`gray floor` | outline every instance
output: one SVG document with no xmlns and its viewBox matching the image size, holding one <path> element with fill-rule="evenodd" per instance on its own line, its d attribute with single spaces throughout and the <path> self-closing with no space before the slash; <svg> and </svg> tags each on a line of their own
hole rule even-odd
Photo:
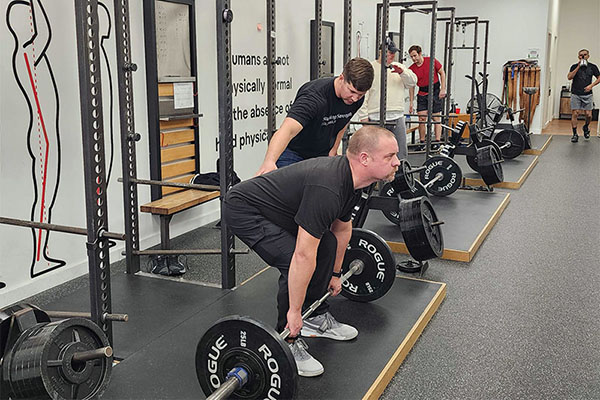
<svg viewBox="0 0 600 400">
<path fill-rule="evenodd" d="M 381 399 L 550 399 L 600 399 L 600 274 L 599 270 L 600 242 L 600 139 L 593 137 L 590 141 L 571 144 L 568 136 L 555 136 L 521 189 L 511 192 L 511 202 L 471 262 L 466 263 L 438 260 L 432 262 L 424 278 L 447 283 L 447 297 L 431 321 L 384 393 Z M 184 279 L 218 284 L 220 280 L 219 257 L 188 257 L 190 268 Z M 173 240 L 173 248 L 218 247 L 217 230 L 206 226 Z M 254 254 L 237 257 L 239 283 L 264 267 Z M 85 279 L 79 279 L 30 299 L 42 306 L 64 291 L 86 284 Z M 122 262 L 112 265 L 113 274 L 123 273 L 124 267 Z"/>
<path fill-rule="evenodd" d="M 427 272 L 428 278 L 447 283 L 447 297 L 384 393 L 381 399 L 551 399 L 585 399 L 600 398 L 600 274 L 599 270 L 600 212 L 600 140 L 594 136 L 589 142 L 570 143 L 567 136 L 555 136 L 526 182 L 519 191 L 511 191 L 511 202 L 470 264 L 436 260 Z"/>
</svg>

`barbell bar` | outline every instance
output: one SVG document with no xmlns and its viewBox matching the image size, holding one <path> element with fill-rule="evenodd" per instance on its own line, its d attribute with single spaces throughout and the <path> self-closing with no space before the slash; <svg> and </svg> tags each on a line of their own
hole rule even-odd
<svg viewBox="0 0 600 400">
<path fill-rule="evenodd" d="M 135 255 L 219 255 L 222 253 L 221 249 L 180 249 L 182 250 L 174 249 L 155 249 L 151 250 L 134 250 L 131 252 Z M 231 249 L 228 254 L 248 254 L 250 250 L 246 248 L 244 249 Z M 126 255 L 124 251 L 122 254 Z"/>
<path fill-rule="evenodd" d="M 55 319 L 81 318 L 91 319 L 91 313 L 87 312 L 56 311 L 44 311 L 50 318 Z M 129 318 L 128 314 L 108 313 L 103 313 L 101 316 L 101 320 L 104 322 L 108 321 L 121 322 L 127 322 Z"/>
<path fill-rule="evenodd" d="M 208 185 L 187 183 L 183 183 L 163 181 L 153 180 L 149 180 L 134 178 L 130 178 L 128 182 L 132 183 L 146 185 L 162 186 L 182 188 L 201 190 L 216 191 L 220 190 L 220 187 L 215 185 Z M 123 178 L 118 178 L 118 182 L 124 183 Z"/>
<path fill-rule="evenodd" d="M 72 361 L 79 362 L 83 362 L 96 359 L 105 358 L 109 358 L 113 356 L 113 350 L 111 346 L 107 346 L 99 348 L 93 350 L 76 352 L 72 356 Z"/>
<path fill-rule="evenodd" d="M 88 232 L 87 229 L 63 225 L 30 221 L 4 217 L 0 217 L 0 224 L 2 224 L 47 230 L 80 235 L 87 236 Z M 124 234 L 111 232 L 100 230 L 99 233 L 99 237 L 104 238 L 118 240 L 126 240 L 126 236 Z"/>
</svg>

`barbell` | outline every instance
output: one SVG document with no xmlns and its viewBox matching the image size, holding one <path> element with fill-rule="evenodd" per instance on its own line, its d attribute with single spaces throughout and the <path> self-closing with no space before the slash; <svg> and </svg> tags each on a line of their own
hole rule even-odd
<svg viewBox="0 0 600 400">
<path fill-rule="evenodd" d="M 289 335 L 287 327 L 281 334 L 265 324 L 246 316 L 230 316 L 221 319 L 208 329 L 198 343 L 196 353 L 196 371 L 200 386 L 209 399 L 221 399 L 232 398 L 239 399 L 294 398 L 297 393 L 298 376 L 296 364 L 288 344 L 285 340 Z M 354 228 L 342 265 L 342 295 L 352 300 L 365 302 L 376 300 L 388 292 L 395 279 L 395 262 L 392 251 L 384 240 L 373 232 L 359 228 Z M 306 319 L 331 295 L 330 290 L 303 311 L 302 320 Z"/>
</svg>

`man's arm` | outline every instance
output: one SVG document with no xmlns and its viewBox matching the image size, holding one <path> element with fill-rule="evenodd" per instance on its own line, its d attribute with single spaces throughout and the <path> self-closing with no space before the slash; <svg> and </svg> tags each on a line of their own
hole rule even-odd
<svg viewBox="0 0 600 400">
<path fill-rule="evenodd" d="M 302 125 L 298 122 L 290 117 L 286 117 L 281 126 L 272 137 L 269 143 L 265 157 L 263 162 L 255 176 L 261 175 L 276 169 L 276 162 L 291 140 L 294 137 L 303 129 Z"/>
<path fill-rule="evenodd" d="M 348 244 L 352 235 L 352 221 L 344 222 L 340 220 L 335 220 L 331 227 L 331 231 L 337 239 L 337 243 L 336 256 L 333 269 L 334 272 L 341 272 L 342 264 Z M 340 278 L 332 277 L 329 286 L 329 288 L 333 290 L 333 296 L 337 295 L 341 290 L 341 285 Z"/>
<path fill-rule="evenodd" d="M 578 63 L 575 69 L 574 69 L 568 73 L 567 78 L 568 80 L 572 80 L 574 78 L 580 67 L 580 63 Z"/>
<path fill-rule="evenodd" d="M 441 67 L 438 71 L 440 83 L 440 92 L 439 96 L 440 98 L 444 98 L 446 95 L 446 77 L 445 72 Z"/>
<path fill-rule="evenodd" d="M 297 336 L 302 326 L 302 306 L 304 302 L 307 288 L 316 267 L 316 261 L 317 251 L 320 241 L 305 230 L 299 226 L 295 250 L 290 265 L 288 279 L 289 301 L 289 309 L 287 315 L 288 327 L 290 330 L 290 336 L 293 337 Z"/>
<path fill-rule="evenodd" d="M 596 75 L 596 80 L 589 85 L 584 88 L 585 91 L 587 92 L 591 92 L 594 86 L 598 85 L 600 82 L 600 75 L 598 75 L 597 77 Z"/>
<path fill-rule="evenodd" d="M 346 130 L 348 129 L 349 123 L 348 123 L 337 134 L 335 142 L 333 146 L 330 150 L 329 152 L 329 156 L 335 156 L 337 155 L 337 151 L 339 147 L 342 138 Z"/>
<path fill-rule="evenodd" d="M 415 91 L 414 87 L 411 87 L 409 90 L 409 113 L 413 114 L 413 107 L 414 95 Z"/>
<path fill-rule="evenodd" d="M 406 88 L 414 88 L 417 82 L 417 77 L 415 73 L 411 70 L 403 65 L 402 64 L 403 69 L 403 73 L 400 76 Z"/>
</svg>

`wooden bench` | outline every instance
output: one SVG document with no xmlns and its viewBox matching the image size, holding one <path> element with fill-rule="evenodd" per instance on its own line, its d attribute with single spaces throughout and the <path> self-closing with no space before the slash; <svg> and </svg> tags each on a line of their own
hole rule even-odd
<svg viewBox="0 0 600 400">
<path fill-rule="evenodd" d="M 170 249 L 170 237 L 169 226 L 172 216 L 177 213 L 219 197 L 219 191 L 205 191 L 188 189 L 164 197 L 155 201 L 145 204 L 140 207 L 141 211 L 160 216 L 161 249 Z"/>
<path fill-rule="evenodd" d="M 179 183 L 189 183 L 196 173 L 197 142 L 195 136 L 195 120 L 192 116 L 182 118 L 161 118 L 159 122 L 160 132 L 160 152 L 159 156 L 161 175 L 163 181 Z M 169 225 L 173 215 L 219 197 L 219 191 L 206 191 L 162 186 L 161 191 L 162 198 L 140 206 L 141 212 L 145 212 L 160 216 L 161 249 L 170 249 L 170 240 Z M 158 83 L 158 90 L 159 99 L 168 100 L 174 95 L 173 83 Z"/>
</svg>

